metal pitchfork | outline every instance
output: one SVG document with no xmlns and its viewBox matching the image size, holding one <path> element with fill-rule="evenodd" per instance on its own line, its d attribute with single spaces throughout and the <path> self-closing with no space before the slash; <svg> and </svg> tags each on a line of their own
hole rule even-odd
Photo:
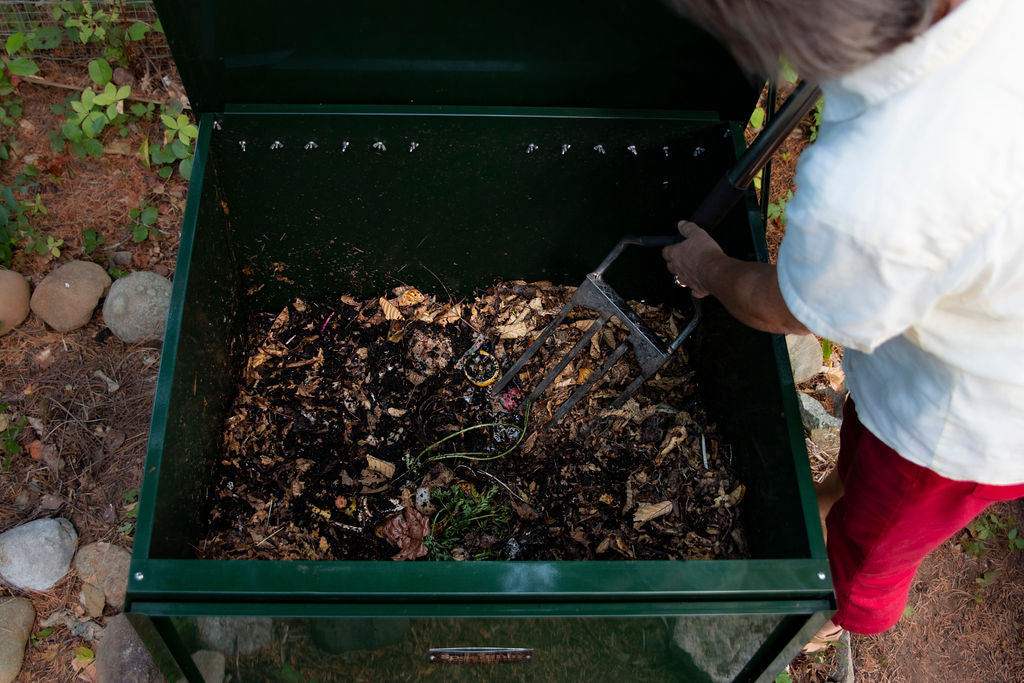
<svg viewBox="0 0 1024 683">
<path fill-rule="evenodd" d="M 641 372 L 611 404 L 610 409 L 617 409 L 663 366 L 699 323 L 703 310 L 702 300 L 692 296 L 694 315 L 674 340 L 667 342 L 642 321 L 633 309 L 603 278 L 603 274 L 628 245 L 660 248 L 683 241 L 683 237 L 677 234 L 666 236 L 624 236 L 594 272 L 590 272 L 570 299 L 527 350 L 493 386 L 492 394 L 499 395 L 543 345 L 572 310 L 579 306 L 597 313 L 598 317 L 569 352 L 544 377 L 524 402 L 533 403 L 608 321 L 615 318 L 629 330 L 627 340 L 619 345 L 606 360 L 557 410 L 547 425 L 556 424 L 615 364 L 631 346 Z M 816 86 L 804 83 L 797 88 L 760 134 L 693 213 L 691 220 L 709 231 L 717 225 L 746 192 L 747 187 L 771 156 L 822 95 Z"/>
</svg>

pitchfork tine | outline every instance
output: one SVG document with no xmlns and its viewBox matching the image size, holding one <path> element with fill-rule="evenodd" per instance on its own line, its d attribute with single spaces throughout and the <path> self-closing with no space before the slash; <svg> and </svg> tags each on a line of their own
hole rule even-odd
<svg viewBox="0 0 1024 683">
<path fill-rule="evenodd" d="M 492 394 L 499 394 L 511 380 L 515 378 L 521 370 L 543 345 L 547 339 L 575 306 L 575 294 L 569 301 L 550 322 L 536 339 L 531 344 L 526 351 L 510 369 L 493 385 Z"/>
<path fill-rule="evenodd" d="M 569 351 L 553 369 L 548 372 L 538 386 L 536 387 L 527 400 L 532 403 L 541 395 L 553 381 L 590 341 L 597 332 L 607 321 L 607 317 L 601 316 L 592 323 L 570 351 Z"/>
<path fill-rule="evenodd" d="M 561 404 L 555 414 L 551 419 L 549 424 L 557 424 L 566 413 L 609 371 L 628 349 L 628 344 L 624 342 L 615 349 L 599 370 L 594 373 L 575 391 L 571 397 Z"/>
</svg>

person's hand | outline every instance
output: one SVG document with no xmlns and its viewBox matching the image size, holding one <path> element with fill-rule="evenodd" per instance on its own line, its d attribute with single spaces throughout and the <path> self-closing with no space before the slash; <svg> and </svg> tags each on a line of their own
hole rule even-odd
<svg viewBox="0 0 1024 683">
<path fill-rule="evenodd" d="M 709 294 L 707 275 L 708 267 L 715 259 L 726 256 L 721 248 L 707 232 L 691 221 L 679 221 L 678 230 L 686 239 L 682 242 L 663 248 L 662 254 L 669 272 L 674 275 L 678 284 L 690 288 L 695 297 L 703 297 Z"/>
</svg>

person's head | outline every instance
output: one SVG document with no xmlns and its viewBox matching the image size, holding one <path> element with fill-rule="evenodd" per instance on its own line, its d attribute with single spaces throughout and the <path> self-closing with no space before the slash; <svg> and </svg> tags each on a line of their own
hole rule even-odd
<svg viewBox="0 0 1024 683">
<path fill-rule="evenodd" d="M 775 77 L 779 70 L 779 57 L 784 58 L 803 78 L 820 82 L 855 70 L 916 37 L 961 0 L 669 0 L 679 12 L 717 37 L 730 48 L 740 65 L 754 75 Z"/>
</svg>

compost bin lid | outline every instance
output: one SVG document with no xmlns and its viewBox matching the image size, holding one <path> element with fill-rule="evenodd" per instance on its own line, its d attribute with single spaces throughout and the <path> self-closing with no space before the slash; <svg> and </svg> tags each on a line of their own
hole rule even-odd
<svg viewBox="0 0 1024 683">
<path fill-rule="evenodd" d="M 196 112 L 218 112 L 233 104 L 438 105 L 668 109 L 718 112 L 725 120 L 745 120 L 754 106 L 755 90 L 723 48 L 709 36 L 678 16 L 663 0 L 523 0 L 503 3 L 456 0 L 434 3 L 407 0 L 287 3 L 246 0 L 154 0 L 191 103 Z"/>
</svg>

